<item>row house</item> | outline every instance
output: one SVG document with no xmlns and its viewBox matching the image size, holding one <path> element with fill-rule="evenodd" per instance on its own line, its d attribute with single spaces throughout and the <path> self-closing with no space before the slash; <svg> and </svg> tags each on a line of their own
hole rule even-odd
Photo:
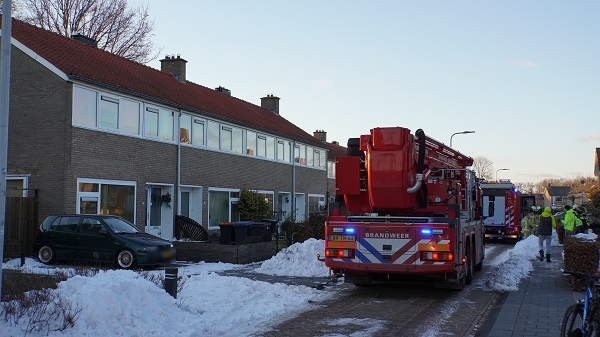
<svg viewBox="0 0 600 337">
<path fill-rule="evenodd" d="M 12 29 L 9 133 L 7 184 L 8 196 L 26 196 L 34 189 L 38 195 L 40 218 L 57 213 L 119 214 L 147 232 L 169 239 L 174 237 L 174 216 L 180 214 L 194 219 L 210 231 L 219 229 L 219 222 L 239 220 L 237 206 L 241 189 L 247 188 L 262 193 L 276 214 L 298 221 L 304 221 L 310 210 L 319 208 L 327 197 L 328 177 L 327 168 L 328 146 L 280 115 L 279 98 L 271 93 L 262 98 L 259 106 L 232 96 L 231 91 L 222 87 L 211 89 L 186 79 L 187 61 L 177 55 L 166 56 L 161 62 L 161 70 L 128 60 L 97 48 L 93 42 L 81 36 L 65 37 L 14 19 Z"/>
</svg>

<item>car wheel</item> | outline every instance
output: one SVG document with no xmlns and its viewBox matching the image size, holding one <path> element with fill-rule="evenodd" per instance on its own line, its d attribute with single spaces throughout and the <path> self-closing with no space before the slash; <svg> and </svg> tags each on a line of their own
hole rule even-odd
<svg viewBox="0 0 600 337">
<path fill-rule="evenodd" d="M 122 269 L 128 269 L 132 268 L 135 264 L 135 257 L 132 251 L 126 249 L 119 252 L 116 259 L 117 266 Z"/>
<path fill-rule="evenodd" d="M 43 246 L 39 249 L 38 254 L 38 260 L 42 263 L 46 264 L 50 264 L 54 262 L 55 258 L 55 253 L 53 249 L 49 246 Z"/>
</svg>

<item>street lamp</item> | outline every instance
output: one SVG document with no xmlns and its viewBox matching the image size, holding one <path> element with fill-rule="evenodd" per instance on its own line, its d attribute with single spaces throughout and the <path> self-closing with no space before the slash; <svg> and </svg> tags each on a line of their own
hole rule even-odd
<svg viewBox="0 0 600 337">
<path fill-rule="evenodd" d="M 466 134 L 475 133 L 475 131 L 461 131 L 463 132 L 458 132 L 451 135 L 450 140 L 450 147 L 452 147 L 452 139 L 454 135 L 461 134 Z"/>
<path fill-rule="evenodd" d="M 498 169 L 496 172 L 496 182 L 498 182 L 498 172 L 501 171 L 510 170 L 507 168 L 500 168 L 502 169 Z"/>
</svg>

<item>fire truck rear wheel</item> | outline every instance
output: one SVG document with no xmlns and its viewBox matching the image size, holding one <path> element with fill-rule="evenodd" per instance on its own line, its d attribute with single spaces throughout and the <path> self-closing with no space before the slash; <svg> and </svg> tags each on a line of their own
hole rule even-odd
<svg viewBox="0 0 600 337">
<path fill-rule="evenodd" d="M 474 255 L 470 244 L 467 244 L 466 248 L 465 248 L 467 269 L 465 277 L 465 284 L 467 285 L 472 284 L 474 271 L 473 270 L 473 259 Z"/>
<path fill-rule="evenodd" d="M 477 271 L 481 271 L 483 267 L 483 261 L 481 261 L 475 265 L 474 270 Z"/>
</svg>

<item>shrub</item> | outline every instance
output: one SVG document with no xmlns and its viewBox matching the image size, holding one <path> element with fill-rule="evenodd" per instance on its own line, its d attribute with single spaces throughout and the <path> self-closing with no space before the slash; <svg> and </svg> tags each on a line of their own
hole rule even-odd
<svg viewBox="0 0 600 337">
<path fill-rule="evenodd" d="M 240 220 L 271 219 L 271 210 L 268 202 L 266 201 L 264 196 L 254 191 L 245 188 L 241 190 L 238 204 L 238 208 L 240 216 Z"/>
<path fill-rule="evenodd" d="M 287 220 L 282 223 L 282 229 L 285 233 L 289 243 L 303 242 L 311 238 L 320 239 L 324 239 L 324 233 L 325 229 L 324 226 L 326 218 L 325 214 L 322 212 L 315 212 L 310 214 L 308 220 L 302 223 L 293 223 Z"/>
</svg>

